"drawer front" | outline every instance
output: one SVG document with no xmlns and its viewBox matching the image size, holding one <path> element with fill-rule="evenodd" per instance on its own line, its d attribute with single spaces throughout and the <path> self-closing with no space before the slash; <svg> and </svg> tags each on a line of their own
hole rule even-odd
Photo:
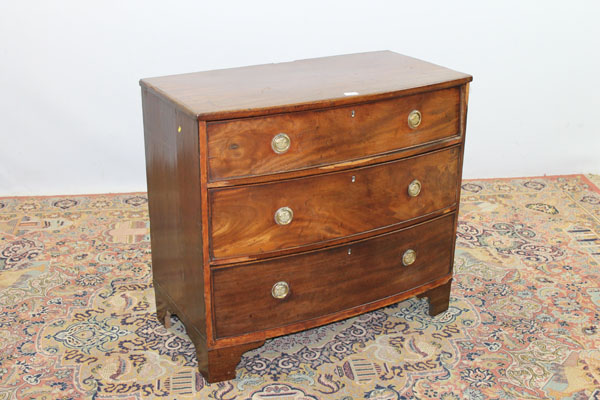
<svg viewBox="0 0 600 400">
<path fill-rule="evenodd" d="M 453 206 L 457 200 L 459 147 L 453 147 L 444 150 L 397 161 L 335 173 L 308 177 L 279 182 L 233 188 L 209 190 L 211 222 L 211 258 L 216 259 L 261 254 L 340 238 L 394 225 L 439 210 Z M 414 197 L 409 194 L 409 186 L 416 180 L 420 181 L 420 193 Z"/>
<path fill-rule="evenodd" d="M 225 337 L 287 325 L 334 313 L 401 293 L 450 274 L 452 262 L 451 258 L 454 240 L 455 213 L 422 224 L 369 239 L 327 249 L 250 264 L 244 264 L 213 270 L 212 274 L 213 296 L 217 337 Z M 412 264 L 404 265 L 403 260 L 409 262 L 411 258 L 404 255 L 411 249 L 417 254 Z"/>
<path fill-rule="evenodd" d="M 211 181 L 268 174 L 357 159 L 434 141 L 459 134 L 459 87 L 378 102 L 318 111 L 290 113 L 271 116 L 209 123 L 207 127 L 209 175 Z M 421 113 L 420 124 L 414 128 L 409 127 L 409 115 L 415 109 Z"/>
</svg>

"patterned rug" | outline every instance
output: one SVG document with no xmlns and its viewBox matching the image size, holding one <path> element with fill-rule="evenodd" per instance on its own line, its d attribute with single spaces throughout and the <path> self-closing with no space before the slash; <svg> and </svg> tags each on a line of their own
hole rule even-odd
<svg viewBox="0 0 600 400">
<path fill-rule="evenodd" d="M 428 317 L 426 300 L 413 298 L 393 306 L 313 330 L 270 340 L 262 347 L 244 354 L 235 380 L 208 386 L 196 370 L 195 352 L 178 320 L 166 331 L 156 319 L 151 276 L 147 200 L 144 194 L 10 198 L 0 199 L 0 399 L 136 399 L 140 398 L 246 400 L 458 399 L 600 399 L 600 176 L 575 176 L 467 181 L 463 183 L 455 265 L 455 276 L 449 311 L 435 318 Z"/>
</svg>

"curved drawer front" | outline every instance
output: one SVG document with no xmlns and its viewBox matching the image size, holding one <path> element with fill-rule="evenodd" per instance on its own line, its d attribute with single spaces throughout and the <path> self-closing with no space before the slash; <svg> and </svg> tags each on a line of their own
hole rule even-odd
<svg viewBox="0 0 600 400">
<path fill-rule="evenodd" d="M 268 174 L 357 159 L 434 141 L 459 134 L 459 87 L 372 103 L 310 112 L 300 112 L 253 118 L 207 123 L 209 176 L 211 181 Z M 410 113 L 419 110 L 419 115 Z"/>
<path fill-rule="evenodd" d="M 211 257 L 215 259 L 261 254 L 340 238 L 394 225 L 442 209 L 453 206 L 457 200 L 459 146 L 398 161 L 341 172 L 271 183 L 234 188 L 209 190 L 211 220 Z M 409 187 L 417 192 L 409 193 Z"/>
<path fill-rule="evenodd" d="M 282 326 L 308 320 L 372 302 L 406 291 L 447 275 L 451 272 L 455 213 L 419 225 L 357 242 L 322 250 L 249 264 L 244 264 L 213 270 L 212 276 L 217 337 L 224 337 Z M 408 262 L 406 254 L 414 251 L 412 264 L 404 265 L 403 260 Z"/>
</svg>

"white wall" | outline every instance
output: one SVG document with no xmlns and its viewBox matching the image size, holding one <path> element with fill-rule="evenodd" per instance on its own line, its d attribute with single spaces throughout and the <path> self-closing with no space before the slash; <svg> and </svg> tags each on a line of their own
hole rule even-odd
<svg viewBox="0 0 600 400">
<path fill-rule="evenodd" d="M 474 75 L 470 103 L 464 177 L 496 177 L 587 172 L 600 173 L 600 52 L 600 4 L 595 1 L 435 1 L 426 2 L 368 1 L 211 1 L 117 0 L 13 1 L 1 0 L 0 13 L 0 195 L 57 194 L 130 191 L 146 190 L 139 78 L 194 71 L 284 61 L 337 54 L 387 49 L 417 57 Z"/>
</svg>

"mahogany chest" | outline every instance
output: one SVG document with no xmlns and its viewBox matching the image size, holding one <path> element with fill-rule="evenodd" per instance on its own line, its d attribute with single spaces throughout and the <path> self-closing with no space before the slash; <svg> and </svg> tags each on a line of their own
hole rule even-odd
<svg viewBox="0 0 600 400">
<path fill-rule="evenodd" d="M 450 294 L 470 76 L 389 51 L 382 51 L 145 79 L 141 79 L 154 286 L 158 319 L 168 326 L 169 313 L 178 314 L 196 348 L 199 370 L 210 383 L 233 378 L 243 352 L 261 346 L 266 339 L 318 326 L 385 306 L 415 295 L 428 297 L 432 316 L 447 309 Z"/>
</svg>

